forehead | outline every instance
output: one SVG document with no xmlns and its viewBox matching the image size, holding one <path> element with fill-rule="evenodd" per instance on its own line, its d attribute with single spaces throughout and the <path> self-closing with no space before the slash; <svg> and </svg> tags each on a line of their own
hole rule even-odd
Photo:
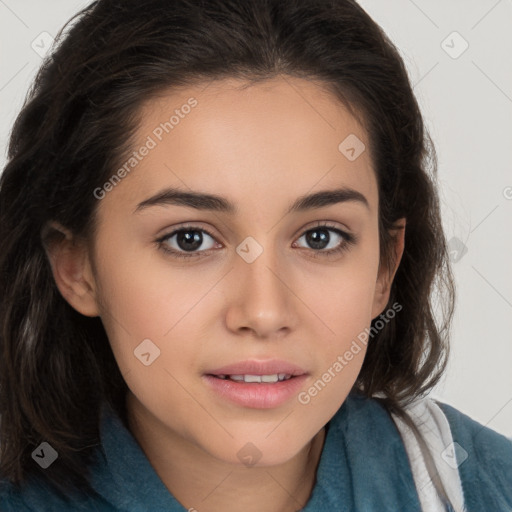
<svg viewBox="0 0 512 512">
<path fill-rule="evenodd" d="M 335 96 L 317 83 L 291 77 L 282 77 L 250 84 L 245 81 L 230 78 L 166 91 L 146 102 L 140 111 L 140 124 L 136 133 L 133 148 L 138 153 L 136 164 L 116 192 L 117 199 L 134 203 L 166 186 L 183 189 L 221 194 L 245 205 L 257 207 L 265 197 L 271 197 L 274 202 L 286 201 L 316 190 L 346 186 L 364 193 L 370 203 L 377 202 L 376 182 L 371 162 L 367 132 Z"/>
</svg>

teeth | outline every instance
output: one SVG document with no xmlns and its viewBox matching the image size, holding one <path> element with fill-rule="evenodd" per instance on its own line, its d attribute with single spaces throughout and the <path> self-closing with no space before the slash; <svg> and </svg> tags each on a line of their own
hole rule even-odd
<svg viewBox="0 0 512 512">
<path fill-rule="evenodd" d="M 252 383 L 256 382 L 261 383 L 262 381 L 262 376 L 250 375 L 245 375 L 244 374 L 243 379 L 246 383 Z"/>
<path fill-rule="evenodd" d="M 218 377 L 224 379 L 228 379 L 239 382 L 254 383 L 273 383 L 290 379 L 291 375 L 283 373 L 267 375 L 218 375 Z"/>
</svg>

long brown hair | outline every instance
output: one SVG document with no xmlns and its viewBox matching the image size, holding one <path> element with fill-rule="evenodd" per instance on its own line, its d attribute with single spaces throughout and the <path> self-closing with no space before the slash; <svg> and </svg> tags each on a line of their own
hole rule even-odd
<svg viewBox="0 0 512 512">
<path fill-rule="evenodd" d="M 80 237 L 94 237 L 97 201 L 92 192 L 107 181 L 129 152 L 143 102 L 169 88 L 234 76 L 252 82 L 281 74 L 316 80 L 324 84 L 359 117 L 367 130 L 379 191 L 379 230 L 382 266 L 391 264 L 393 228 L 399 218 L 407 218 L 405 249 L 392 286 L 389 304 L 399 303 L 403 308 L 369 342 L 366 358 L 354 387 L 369 397 L 381 392 L 388 410 L 402 412 L 404 404 L 428 391 L 438 381 L 446 365 L 448 331 L 453 311 L 454 290 L 436 190 L 436 157 L 399 52 L 380 28 L 354 0 L 98 0 L 76 15 L 58 35 L 55 50 L 45 59 L 14 126 L 10 140 L 7 164 L 0 179 L 0 413 L 0 474 L 16 485 L 32 474 L 43 477 L 64 493 L 74 489 L 90 492 L 87 469 L 99 444 L 100 407 L 105 400 L 122 416 L 127 387 L 118 368 L 100 319 L 84 317 L 70 307 L 57 290 L 45 251 L 45 243 L 57 233 L 43 229 L 53 219 Z M 59 455 L 59 462 L 42 471 L 30 455 L 41 441 L 49 442 Z M 435 301 L 443 307 L 436 321 Z"/>
</svg>

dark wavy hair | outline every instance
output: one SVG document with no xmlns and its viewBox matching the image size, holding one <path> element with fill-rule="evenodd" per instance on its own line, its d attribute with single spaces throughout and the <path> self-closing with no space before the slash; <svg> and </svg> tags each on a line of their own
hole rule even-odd
<svg viewBox="0 0 512 512">
<path fill-rule="evenodd" d="M 45 248 L 59 232 L 47 228 L 51 220 L 59 223 L 81 239 L 94 239 L 98 201 L 91 192 L 105 183 L 129 154 L 144 102 L 175 87 L 193 85 L 232 76 L 252 83 L 281 75 L 298 77 L 323 84 L 358 118 L 367 131 L 379 192 L 379 229 L 381 266 L 393 264 L 393 240 L 398 218 L 407 218 L 404 253 L 391 289 L 389 304 L 399 303 L 403 309 L 371 338 L 363 365 L 354 388 L 369 397 L 379 392 L 387 409 L 402 414 L 405 404 L 432 389 L 443 373 L 448 352 L 448 334 L 454 307 L 454 287 L 441 220 L 436 181 L 436 157 L 401 57 L 384 32 L 354 0 L 98 0 L 80 12 L 60 30 L 52 53 L 45 58 L 11 133 L 7 164 L 0 178 L 0 440 L 0 475 L 17 485 L 32 475 L 42 477 L 63 494 L 76 490 L 92 493 L 88 469 L 98 446 L 101 406 L 107 401 L 124 419 L 126 386 L 116 362 L 100 318 L 85 317 L 73 309 L 57 290 Z M 58 462 L 43 470 L 31 459 L 31 452 L 45 440 L 59 453 Z M 443 308 L 436 317 L 435 306 Z"/>
</svg>

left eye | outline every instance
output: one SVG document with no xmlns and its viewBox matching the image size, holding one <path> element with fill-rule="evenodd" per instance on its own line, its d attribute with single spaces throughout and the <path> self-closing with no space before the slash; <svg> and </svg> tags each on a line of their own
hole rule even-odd
<svg viewBox="0 0 512 512">
<path fill-rule="evenodd" d="M 339 230 L 334 228 L 329 228 L 325 226 L 322 226 L 307 230 L 298 240 L 298 241 L 304 238 L 311 249 L 329 251 L 337 247 L 349 238 L 349 237 Z M 334 237 L 329 234 L 334 232 Z M 331 246 L 331 242 L 334 242 Z"/>
</svg>

